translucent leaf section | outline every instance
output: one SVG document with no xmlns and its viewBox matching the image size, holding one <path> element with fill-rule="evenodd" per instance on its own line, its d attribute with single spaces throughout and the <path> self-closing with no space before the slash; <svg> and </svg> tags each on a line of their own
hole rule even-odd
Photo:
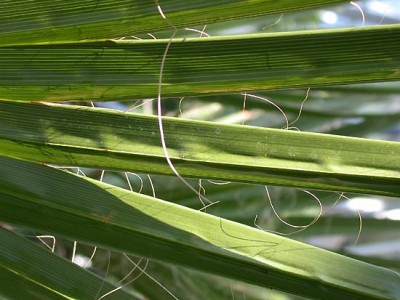
<svg viewBox="0 0 400 300">
<path fill-rule="evenodd" d="M 400 148 L 399 143 L 284 130 L 268 129 L 256 127 L 227 125 L 173 118 L 164 118 L 164 131 L 170 157 L 182 176 L 261 184 L 281 185 L 316 189 L 399 196 L 400 192 L 399 188 L 400 179 L 399 164 Z M 126 113 L 103 109 L 52 104 L 48 105 L 24 103 L 0 102 L 0 154 L 21 159 L 54 164 L 135 171 L 160 174 L 173 174 L 167 163 L 162 149 L 157 117 Z"/>
</svg>

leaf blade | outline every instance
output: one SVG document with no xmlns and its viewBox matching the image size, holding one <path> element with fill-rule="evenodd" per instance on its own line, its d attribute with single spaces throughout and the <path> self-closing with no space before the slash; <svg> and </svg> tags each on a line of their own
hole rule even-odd
<svg viewBox="0 0 400 300">
<path fill-rule="evenodd" d="M 18 44 L 30 42 L 46 42 L 58 40 L 81 40 L 91 38 L 107 38 L 171 29 L 159 13 L 156 1 L 137 0 L 133 1 L 125 0 L 104 0 L 100 3 L 95 0 L 84 0 L 80 1 L 56 2 L 49 0 L 43 0 L 34 2 L 17 0 L 5 0 L 0 3 L 0 17 L 3 21 L 0 25 L 0 38 L 3 43 L 12 44 Z M 164 13 L 175 26 L 180 27 L 209 24 L 217 21 L 272 14 L 336 4 L 347 2 L 342 0 L 304 0 L 279 2 L 271 0 L 265 1 L 251 1 L 247 0 L 235 1 L 225 1 L 221 0 L 210 2 L 202 2 L 191 0 L 184 2 L 175 0 L 161 2 L 160 4 Z"/>
<path fill-rule="evenodd" d="M 226 125 L 205 122 L 182 120 L 174 118 L 164 118 L 164 131 L 171 159 L 182 176 L 261 184 L 281 185 L 316 189 L 399 196 L 398 184 L 400 179 L 399 168 L 400 147 L 398 143 L 291 131 L 242 126 Z M 123 113 L 105 109 L 71 106 L 2 102 L 0 113 L 0 154 L 16 158 L 40 162 L 64 165 L 135 171 L 160 174 L 173 174 L 165 159 L 160 142 L 159 128 L 156 117 Z"/>
<path fill-rule="evenodd" d="M 33 299 L 73 299 L 84 298 L 88 299 L 96 297 L 97 293 L 104 293 L 116 287 L 106 282 L 101 278 L 54 254 L 45 249 L 10 231 L 0 227 L 0 278 L 2 278 L 2 286 L 0 294 L 6 295 L 12 299 L 16 299 L 19 297 Z M 108 297 L 115 299 L 139 299 L 123 290 L 120 290 Z M 10 282 L 6 287 L 5 282 Z M 2 207 L 6 203 L 2 201 Z"/>
<path fill-rule="evenodd" d="M 360 296 L 364 299 L 393 298 L 399 293 L 398 276 L 393 272 L 357 261 L 323 250 L 235 223 L 146 196 L 134 193 L 47 167 L 5 158 L 0 158 L 6 172 L 0 174 L 0 185 L 2 189 L 5 210 L 0 211 L 0 217 L 8 222 L 52 232 L 124 252 L 133 253 L 176 263 L 206 271 L 232 277 L 263 286 L 271 287 L 319 299 L 322 292 L 331 295 L 340 295 L 342 299 L 353 299 Z M 21 219 L 21 212 L 23 207 L 32 209 L 33 213 L 27 214 Z M 51 179 L 53 183 L 50 187 L 47 182 Z M 371 278 L 371 272 L 379 276 Z M 345 265 L 348 271 L 342 272 Z"/>
<path fill-rule="evenodd" d="M 201 94 L 231 93 L 241 91 L 296 88 L 356 83 L 400 80 L 400 59 L 398 55 L 400 44 L 400 25 L 387 25 L 370 27 L 255 35 L 184 39 L 175 39 L 169 49 L 163 72 L 162 96 L 178 97 Z M 157 98 L 160 67 L 164 52 L 170 40 L 120 41 L 116 40 L 0 47 L 0 68 L 6 71 L 0 74 L 0 99 L 31 101 L 123 100 L 137 98 Z"/>
</svg>

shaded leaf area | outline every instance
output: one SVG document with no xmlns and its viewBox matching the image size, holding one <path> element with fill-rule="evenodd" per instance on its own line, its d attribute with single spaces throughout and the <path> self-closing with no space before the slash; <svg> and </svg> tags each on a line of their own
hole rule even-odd
<svg viewBox="0 0 400 300">
<path fill-rule="evenodd" d="M 45 231 L 54 234 L 69 237 L 88 244 L 97 245 L 110 249 L 157 259 L 245 281 L 251 283 L 317 299 L 324 293 L 344 299 L 395 299 L 400 291 L 399 278 L 394 272 L 361 262 L 285 238 L 264 232 L 236 223 L 153 198 L 128 191 L 48 167 L 37 164 L 1 157 L 0 162 L 4 171 L 0 175 L 0 184 L 3 209 L 0 212 L 0 218 L 6 222 Z"/>
<path fill-rule="evenodd" d="M 131 255 L 127 256 L 111 252 L 111 257 L 107 250 L 98 249 L 93 259 L 93 263 L 96 267 L 96 271 L 106 276 L 107 263 L 110 259 L 110 271 L 116 279 L 126 278 L 127 274 L 132 274 L 124 281 L 128 282 L 133 280 L 129 285 L 130 288 L 146 296 L 146 299 L 170 300 L 172 294 L 178 299 L 186 299 L 190 293 L 190 298 L 194 300 L 209 299 L 228 299 L 232 298 L 239 299 L 260 300 L 265 299 L 266 295 L 274 295 L 283 293 L 278 291 L 264 288 L 231 279 L 192 269 L 185 268 L 180 266 L 153 260 L 148 260 L 141 257 Z M 87 255 L 91 255 L 92 249 L 87 247 Z M 79 247 L 84 250 L 85 246 L 80 244 Z M 137 266 L 146 271 L 144 274 Z M 304 299 L 298 296 L 294 299 Z"/>
<path fill-rule="evenodd" d="M 130 259 L 135 263 L 139 263 L 142 268 L 146 267 L 146 273 L 161 283 L 163 287 L 159 285 L 144 273 L 136 269 L 130 277 L 137 278 L 129 285 L 135 290 L 146 296 L 148 299 L 167 300 L 171 300 L 171 295 L 163 289 L 165 288 L 178 299 L 187 299 L 190 292 L 190 299 L 194 300 L 209 299 L 226 299 L 255 300 L 274 299 L 277 297 L 282 296 L 282 292 L 276 290 L 268 289 L 227 278 L 171 264 L 158 261 L 149 261 L 143 258 L 130 256 Z M 133 265 L 127 258 L 116 253 L 111 253 L 111 266 L 114 266 L 113 270 L 113 274 L 119 278 L 123 278 L 132 271 Z M 94 264 L 105 270 L 105 263 L 108 259 L 108 252 L 99 250 L 94 258 Z M 298 296 L 285 294 L 287 299 L 296 300 L 308 299 Z"/>
<path fill-rule="evenodd" d="M 398 143 L 283 130 L 268 129 L 246 126 L 225 125 L 206 122 L 183 120 L 175 118 L 164 118 L 164 132 L 170 157 L 182 176 L 243 182 L 247 183 L 281 185 L 327 190 L 333 190 L 394 196 L 399 196 L 399 161 L 400 148 Z M 38 104 L 2 102 L 0 113 L 0 151 L 1 155 L 27 160 L 60 165 L 93 167 L 107 169 L 125 170 L 159 174 L 173 174 L 167 163 L 161 146 L 157 117 L 125 113 L 105 109 L 51 104 Z"/>
<path fill-rule="evenodd" d="M 207 38 L 175 39 L 170 46 L 163 72 L 162 95 L 166 97 L 244 91 L 292 88 L 379 81 L 400 80 L 400 58 L 398 51 L 400 44 L 400 25 L 395 25 L 316 31 L 306 31 L 286 33 Z M 157 96 L 160 68 L 164 52 L 170 40 L 159 40 L 123 41 L 117 40 L 45 44 L 41 45 L 9 46 L 0 47 L 0 67 L 3 71 L 0 76 L 0 98 L 14 100 L 57 101 L 75 100 L 94 100 L 99 101 L 131 99 Z"/>
<path fill-rule="evenodd" d="M 163 19 L 157 7 L 158 3 L 169 20 L 177 27 L 194 26 L 247 17 L 273 14 L 337 4 L 347 2 L 343 0 L 309 0 L 287 1 L 261 0 L 254 1 L 246 0 L 237 0 L 233 1 L 219 0 L 211 2 L 190 0 L 184 2 L 176 0 L 170 1 L 158 1 L 138 0 L 85 0 L 59 1 L 43 0 L 37 1 L 5 0 L 0 3 L 0 38 L 3 44 L 20 44 L 40 42 L 82 40 L 90 38 L 108 38 L 171 29 L 170 25 Z"/>
<path fill-rule="evenodd" d="M 0 295 L 8 299 L 94 299 L 116 288 L 99 277 L 64 259 L 55 255 L 48 250 L 8 230 L 0 228 L 0 274 L 1 286 Z M 130 294 L 121 289 L 107 297 L 113 299 L 140 299 Z M 7 202 L 2 202 L 2 210 Z M 0 184 L 4 188 L 4 180 Z"/>
</svg>

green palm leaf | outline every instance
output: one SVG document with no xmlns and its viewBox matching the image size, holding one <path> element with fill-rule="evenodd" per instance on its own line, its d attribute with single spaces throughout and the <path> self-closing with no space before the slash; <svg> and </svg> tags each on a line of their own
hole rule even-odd
<svg viewBox="0 0 400 300">
<path fill-rule="evenodd" d="M 400 177 L 398 171 L 399 165 L 396 159 L 400 154 L 400 149 L 397 143 L 279 130 L 215 124 L 174 119 L 164 119 L 164 130 L 170 155 L 182 176 L 210 178 L 224 180 L 263 184 L 273 184 L 331 190 L 398 196 Z M 174 174 L 166 163 L 161 145 L 157 118 L 148 116 L 115 112 L 110 110 L 54 105 L 45 105 L 3 102 L 2 106 L 0 138 L 1 154 L 17 158 L 55 164 L 125 170 L 163 174 Z"/>
<path fill-rule="evenodd" d="M 395 136 L 399 113 L 396 102 L 399 83 L 351 86 L 347 84 L 399 80 L 400 59 L 399 54 L 400 25 L 210 37 L 182 38 L 186 27 L 231 21 L 258 16 L 257 27 L 265 26 L 262 16 L 279 13 L 290 20 L 292 11 L 345 3 L 341 0 L 229 1 L 144 1 L 140 0 L 28 1 L 17 0 L 0 2 L 0 225 L 15 232 L 0 228 L 0 297 L 15 299 L 97 298 L 114 288 L 111 284 L 17 235 L 39 231 L 113 251 L 146 257 L 159 261 L 151 270 L 162 283 L 164 279 L 183 298 L 192 290 L 194 297 L 212 299 L 218 297 L 218 285 L 228 289 L 228 298 L 243 289 L 229 280 L 234 279 L 292 294 L 317 299 L 398 299 L 400 282 L 398 274 L 379 265 L 399 270 L 398 263 L 382 245 L 386 242 L 395 245 L 398 238 L 398 198 L 373 198 L 383 207 L 380 212 L 361 213 L 362 219 L 344 204 L 328 214 L 323 210 L 318 222 L 293 237 L 307 242 L 328 237 L 330 248 L 357 260 L 240 224 L 258 225 L 274 231 L 286 232 L 277 216 L 293 224 L 308 224 L 318 213 L 315 202 L 283 187 L 272 189 L 276 212 L 266 210 L 264 187 L 244 184 L 275 185 L 399 197 L 399 143 L 370 139 L 388 137 L 380 131 L 392 125 L 391 138 Z M 313 89 L 300 119 L 295 125 L 304 130 L 346 135 L 340 136 L 245 126 L 239 126 L 163 117 L 164 130 L 169 155 L 181 175 L 187 178 L 204 178 L 237 182 L 223 187 L 199 182 L 199 191 L 222 203 L 207 208 L 214 216 L 186 208 L 199 206 L 198 195 L 183 187 L 180 179 L 164 176 L 153 176 L 156 187 L 145 185 L 144 191 L 155 196 L 149 197 L 43 165 L 50 164 L 142 172 L 146 174 L 173 175 L 160 144 L 160 130 L 156 117 L 96 108 L 39 103 L 43 101 L 115 101 L 158 97 L 161 62 L 168 46 L 162 77 L 162 106 L 169 114 L 181 104 L 174 100 L 186 97 L 188 113 L 195 111 L 200 103 L 218 101 L 216 114 L 209 110 L 213 104 L 203 106 L 198 118 L 223 122 L 242 111 L 252 125 L 283 128 L 282 116 L 265 110 L 266 102 L 248 103 L 245 111 L 243 95 L 224 95 L 230 92 L 267 90 L 256 94 L 270 98 L 295 120 L 305 92 L 288 90 L 294 88 Z M 147 272 L 146 278 L 109 296 L 118 299 L 153 298 L 162 299 L 170 296 L 158 295 L 163 288 L 152 288 Z M 360 248 L 376 248 L 383 252 L 362 257 L 356 246 L 334 244 L 329 237 L 336 234 L 353 243 L 361 224 Z M 273 298 L 275 294 L 247 286 L 248 296 L 257 299 Z M 127 185 L 126 178 L 110 171 L 104 177 L 115 185 Z M 321 206 L 332 205 L 338 196 L 319 191 Z M 177 272 L 186 279 L 182 286 L 165 263 L 179 265 Z M 132 34 L 144 38 L 147 31 L 162 39 L 128 40 Z M 117 272 L 112 272 L 107 281 L 118 282 Z M 175 38 L 170 40 L 171 32 L 173 27 L 180 28 Z M 201 276 L 182 267 L 208 272 Z M 303 13 L 307 22 L 318 15 Z M 96 271 L 100 271 L 102 258 L 95 262 Z M 84 169 L 90 176 L 97 177 L 92 169 Z M 176 202 L 172 204 L 156 198 L 155 191 L 158 197 Z"/>
<path fill-rule="evenodd" d="M 16 44 L 55 41 L 73 41 L 91 38 L 110 38 L 128 35 L 171 29 L 169 24 L 160 16 L 157 1 L 137 0 L 133 1 L 127 0 L 104 0 L 100 2 L 96 0 L 91 0 L 60 2 L 48 0 L 35 1 L 5 0 L 0 5 L 0 19 L 4 21 L 0 25 L 0 38 L 4 44 Z M 213 23 L 219 21 L 236 19 L 245 17 L 266 15 L 336 4 L 346 2 L 342 0 L 315 0 L 277 1 L 272 0 L 264 1 L 251 1 L 247 0 L 227 1 L 221 0 L 209 2 L 191 0 L 183 2 L 174 0 L 175 1 L 160 1 L 159 3 L 164 13 L 173 24 L 178 27 L 201 25 Z"/>
<path fill-rule="evenodd" d="M 117 288 L 107 283 L 101 278 L 62 258 L 6 229 L 0 228 L 0 277 L 2 285 L 0 291 L 0 295 L 6 299 L 61 299 L 96 298 L 107 292 Z M 120 289 L 108 297 L 116 299 L 139 299 L 139 298 Z M 4 196 L 2 196 L 2 201 L 7 201 Z M 3 180 L 1 189 L 5 188 Z M 5 202 L 1 203 L 5 206 Z"/>
<path fill-rule="evenodd" d="M 400 25 L 343 29 L 328 31 L 310 31 L 289 33 L 207 38 L 179 39 L 172 41 L 163 72 L 163 96 L 186 96 L 196 94 L 224 93 L 253 90 L 304 87 L 362 82 L 398 80 L 400 64 L 398 49 L 400 45 Z M 0 76 L 0 99 L 47 101 L 88 100 L 104 101 L 151 97 L 157 97 L 160 67 L 165 49 L 170 40 L 162 40 L 123 41 L 113 40 L 88 42 L 54 43 L 39 45 L 28 45 L 0 47 L 0 68 L 5 71 Z"/>
<path fill-rule="evenodd" d="M 54 234 L 67 236 L 80 241 L 146 257 L 164 260 L 260 285 L 315 298 L 323 292 L 346 299 L 361 297 L 365 299 L 390 298 L 400 293 L 399 276 L 394 272 L 360 262 L 307 245 L 183 207 L 107 185 L 103 183 L 81 178 L 52 168 L 2 157 L 1 163 L 5 172 L 1 174 L 0 185 L 2 192 L 3 209 L 0 213 L 0 218 L 10 223 L 44 230 Z M 375 274 L 374 278 L 369 277 L 371 273 Z M 15 179 L 23 174 L 23 178 Z M 52 185 L 47 185 L 51 179 Z"/>
</svg>

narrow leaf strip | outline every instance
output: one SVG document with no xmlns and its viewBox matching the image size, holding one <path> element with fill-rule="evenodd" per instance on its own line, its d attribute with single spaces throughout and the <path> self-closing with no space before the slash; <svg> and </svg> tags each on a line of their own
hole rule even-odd
<svg viewBox="0 0 400 300">
<path fill-rule="evenodd" d="M 182 176 L 261 184 L 281 185 L 316 189 L 399 196 L 400 172 L 400 143 L 284 130 L 268 129 L 256 127 L 228 125 L 171 118 L 164 118 L 164 128 L 166 143 L 172 161 Z M 156 117 L 125 113 L 105 109 L 51 104 L 40 104 L 0 102 L 0 155 L 44 163 L 73 166 L 79 166 L 163 174 L 173 174 L 165 159 L 160 140 L 159 128 Z"/>
<path fill-rule="evenodd" d="M 162 96 L 185 96 L 197 94 L 224 93 L 255 90 L 279 89 L 368 82 L 400 80 L 400 57 L 397 52 L 400 47 L 400 25 L 370 27 L 271 34 L 184 39 L 175 39 L 170 46 L 163 70 Z M 46 101 L 87 100 L 101 101 L 151 97 L 157 97 L 160 66 L 166 46 L 171 40 L 115 40 L 72 43 L 48 43 L 40 45 L 29 45 L 0 47 L 0 99 Z"/>
<path fill-rule="evenodd" d="M 180 27 L 201 25 L 246 17 L 266 15 L 337 4 L 347 2 L 343 0 L 306 0 L 286 1 L 264 0 L 244 0 L 228 1 L 224 0 L 204 1 L 191 0 L 181 1 L 177 0 L 167 1 L 139 0 L 76 0 L 62 1 L 44 0 L 34 1 L 12 0 L 1 0 L 0 6 L 0 41 L 4 44 L 16 44 L 41 42 L 81 40 L 91 38 L 112 38 L 126 35 L 130 36 L 138 33 L 155 32 L 160 30 L 171 29 L 168 24 L 161 16 L 157 7 L 159 4 L 164 13 L 175 26 Z"/>
</svg>

